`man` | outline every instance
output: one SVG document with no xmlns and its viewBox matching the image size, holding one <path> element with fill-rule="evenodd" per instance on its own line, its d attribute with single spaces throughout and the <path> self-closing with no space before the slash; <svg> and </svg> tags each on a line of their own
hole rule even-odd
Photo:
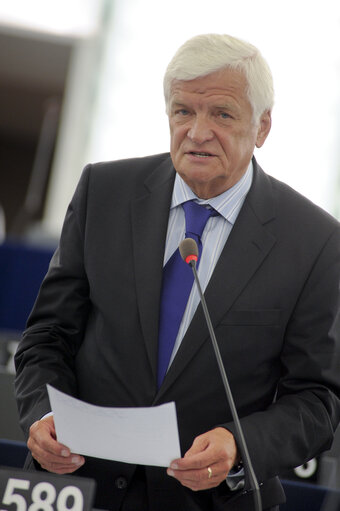
<svg viewBox="0 0 340 511">
<path fill-rule="evenodd" d="M 197 203 L 210 216 L 199 239 L 203 246 L 198 270 L 255 471 L 261 489 L 263 509 L 275 509 L 285 499 L 277 475 L 284 470 L 300 465 L 330 447 L 339 418 L 339 323 L 340 223 L 288 187 L 265 174 L 253 157 L 254 146 L 262 147 L 270 130 L 273 92 L 270 70 L 257 49 L 247 43 L 228 36 L 210 35 L 194 37 L 181 47 L 167 69 L 164 85 L 171 136 L 171 152 L 139 159 L 90 165 L 85 169 L 67 213 L 58 250 L 52 260 L 16 356 L 17 373 L 16 384 L 21 420 L 36 467 L 59 473 L 72 473 L 94 477 L 98 484 L 96 507 L 117 510 L 252 510 L 252 496 L 241 468 L 234 428 L 195 285 L 165 362 L 165 374 L 161 374 L 163 339 L 171 327 L 165 322 L 172 313 L 165 303 L 166 270 L 188 226 L 187 204 Z M 176 401 L 182 456 L 167 468 L 144 467 L 83 457 L 72 453 L 57 441 L 45 387 L 47 383 L 88 402 L 103 406 L 151 406 Z"/>
</svg>

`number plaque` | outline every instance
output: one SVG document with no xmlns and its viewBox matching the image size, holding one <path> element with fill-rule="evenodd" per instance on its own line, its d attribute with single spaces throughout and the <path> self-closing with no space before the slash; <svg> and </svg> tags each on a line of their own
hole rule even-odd
<svg viewBox="0 0 340 511">
<path fill-rule="evenodd" d="M 94 480 L 90 479 L 71 476 L 60 475 L 39 471 L 26 471 L 18 469 L 0 468 L 0 511 L 91 511 L 94 497 L 96 484 Z"/>
</svg>

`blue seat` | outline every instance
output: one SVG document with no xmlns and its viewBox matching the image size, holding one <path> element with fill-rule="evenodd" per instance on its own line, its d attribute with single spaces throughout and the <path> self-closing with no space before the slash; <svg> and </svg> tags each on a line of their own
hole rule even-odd
<svg viewBox="0 0 340 511">
<path fill-rule="evenodd" d="M 0 439 L 0 465 L 10 467 L 23 468 L 26 457 L 28 453 L 28 448 L 24 442 L 17 441 L 4 439 Z"/>
<path fill-rule="evenodd" d="M 42 280 L 47 271 L 50 260 L 53 254 L 54 249 L 16 242 L 7 241 L 0 245 L 0 330 L 14 330 L 20 332 L 24 329 L 27 318 L 32 308 L 38 292 Z"/>
<path fill-rule="evenodd" d="M 287 499 L 286 503 L 280 506 L 280 511 L 340 511 L 340 490 L 332 490 L 315 484 L 296 481 L 282 480 L 281 482 L 285 491 Z"/>
</svg>

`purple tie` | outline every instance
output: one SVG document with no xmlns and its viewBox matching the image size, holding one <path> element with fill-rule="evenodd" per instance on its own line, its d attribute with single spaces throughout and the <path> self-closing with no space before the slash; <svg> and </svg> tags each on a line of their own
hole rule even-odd
<svg viewBox="0 0 340 511">
<path fill-rule="evenodd" d="M 167 371 L 167 370 L 180 324 L 184 313 L 194 280 L 193 273 L 187 265 L 182 259 L 178 247 L 166 264 L 163 271 L 163 280 L 160 307 L 159 330 L 158 359 L 158 388 L 161 384 Z M 208 209 L 192 201 L 182 204 L 185 213 L 186 227 L 185 237 L 193 238 L 197 243 L 199 251 L 197 265 L 199 264 L 202 248 L 201 237 L 207 221 L 210 217 L 219 214 L 213 209 Z"/>
</svg>

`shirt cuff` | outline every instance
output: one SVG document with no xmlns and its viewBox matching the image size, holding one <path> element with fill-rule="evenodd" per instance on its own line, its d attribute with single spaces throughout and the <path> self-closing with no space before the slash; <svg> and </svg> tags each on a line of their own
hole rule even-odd
<svg viewBox="0 0 340 511">
<path fill-rule="evenodd" d="M 231 469 L 226 479 L 226 483 L 230 491 L 235 491 L 243 489 L 245 484 L 244 471 L 244 467 L 240 468 L 236 467 L 232 469 Z"/>
<path fill-rule="evenodd" d="M 44 419 L 50 416 L 53 416 L 53 412 L 52 411 L 46 414 L 42 417 L 41 418 L 40 420 Z"/>
</svg>

